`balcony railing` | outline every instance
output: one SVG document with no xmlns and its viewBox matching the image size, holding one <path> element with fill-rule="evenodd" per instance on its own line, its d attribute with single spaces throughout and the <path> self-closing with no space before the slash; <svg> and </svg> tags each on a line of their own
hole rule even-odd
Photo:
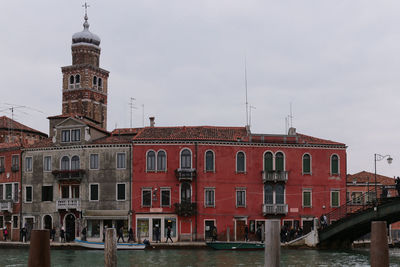
<svg viewBox="0 0 400 267">
<path fill-rule="evenodd" d="M 176 177 L 177 177 L 179 181 L 192 181 L 196 176 L 196 169 L 190 168 L 192 169 L 187 169 L 179 168 L 175 170 Z"/>
<path fill-rule="evenodd" d="M 11 169 L 13 172 L 18 172 L 19 170 L 19 166 L 17 165 L 13 165 L 12 164 Z"/>
<path fill-rule="evenodd" d="M 12 212 L 12 200 L 0 200 L 0 211 L 5 211 Z"/>
<path fill-rule="evenodd" d="M 182 202 L 180 203 L 175 203 L 174 205 L 175 209 L 175 213 L 180 216 L 186 217 L 190 217 L 195 215 L 197 211 L 197 208 L 196 203 L 186 202 Z"/>
<path fill-rule="evenodd" d="M 52 171 L 52 173 L 55 177 L 56 179 L 60 181 L 63 180 L 74 180 L 81 181 L 85 174 L 85 170 L 79 169 L 77 170 L 56 170 Z"/>
<path fill-rule="evenodd" d="M 269 215 L 286 215 L 288 212 L 288 205 L 286 204 L 263 204 L 262 210 L 264 216 Z"/>
<path fill-rule="evenodd" d="M 263 183 L 270 182 L 285 182 L 285 184 L 288 180 L 288 172 L 286 171 L 262 171 L 262 175 Z"/>
<path fill-rule="evenodd" d="M 80 203 L 79 199 L 58 199 L 56 203 L 56 209 L 59 210 L 69 210 L 74 209 L 79 211 L 80 209 Z"/>
</svg>

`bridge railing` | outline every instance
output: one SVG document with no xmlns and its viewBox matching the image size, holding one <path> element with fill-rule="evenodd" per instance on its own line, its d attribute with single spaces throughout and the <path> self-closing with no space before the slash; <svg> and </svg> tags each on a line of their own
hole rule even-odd
<svg viewBox="0 0 400 267">
<path fill-rule="evenodd" d="M 349 192 L 349 199 L 346 203 L 326 214 L 328 224 L 334 223 L 334 222 L 346 217 L 354 213 L 369 209 L 382 203 L 386 201 L 392 195 L 388 194 L 384 195 L 381 187 L 377 187 L 377 191 L 375 193 L 375 187 L 372 187 L 372 189 L 362 194 L 361 192 Z M 393 194 L 392 190 L 389 191 Z M 388 190 L 392 188 L 387 188 Z"/>
</svg>

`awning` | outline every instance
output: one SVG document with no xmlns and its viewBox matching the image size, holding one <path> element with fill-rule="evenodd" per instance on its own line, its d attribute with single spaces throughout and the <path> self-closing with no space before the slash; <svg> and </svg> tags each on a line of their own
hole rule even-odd
<svg viewBox="0 0 400 267">
<path fill-rule="evenodd" d="M 128 216 L 129 211 L 127 210 L 87 210 L 83 212 L 83 218 L 90 219 L 128 219 L 129 215 Z"/>
</svg>

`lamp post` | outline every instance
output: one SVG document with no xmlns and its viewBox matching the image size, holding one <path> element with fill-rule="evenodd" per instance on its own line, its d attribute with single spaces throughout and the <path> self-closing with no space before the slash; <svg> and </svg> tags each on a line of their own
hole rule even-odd
<svg viewBox="0 0 400 267">
<path fill-rule="evenodd" d="M 375 197 L 377 200 L 377 188 L 376 171 L 376 162 L 379 161 L 383 160 L 383 159 L 387 158 L 388 165 L 389 164 L 391 164 L 393 160 L 393 158 L 389 155 L 381 156 L 383 155 L 377 154 L 375 152 L 374 157 L 374 161 L 375 171 L 374 175 L 375 183 Z"/>
</svg>

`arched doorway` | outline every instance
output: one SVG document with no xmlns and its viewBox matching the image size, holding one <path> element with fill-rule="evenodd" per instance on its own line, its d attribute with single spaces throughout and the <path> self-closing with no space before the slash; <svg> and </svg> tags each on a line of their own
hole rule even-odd
<svg viewBox="0 0 400 267">
<path fill-rule="evenodd" d="M 68 214 L 65 219 L 66 231 L 66 242 L 69 242 L 74 240 L 75 238 L 75 216 L 72 214 Z"/>
<path fill-rule="evenodd" d="M 52 217 L 49 215 L 45 215 L 43 219 L 43 228 L 46 229 L 51 230 L 52 228 Z"/>
</svg>

